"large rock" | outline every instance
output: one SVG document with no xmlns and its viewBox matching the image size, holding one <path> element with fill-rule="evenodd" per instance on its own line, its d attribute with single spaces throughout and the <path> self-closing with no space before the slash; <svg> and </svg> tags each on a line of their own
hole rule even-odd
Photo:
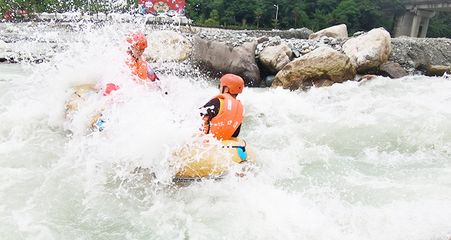
<svg viewBox="0 0 451 240">
<path fill-rule="evenodd" d="M 194 64 L 213 72 L 224 74 L 225 73 L 232 73 L 241 76 L 245 81 L 248 86 L 258 86 L 260 79 L 260 72 L 255 59 L 255 50 L 257 45 L 257 41 L 245 42 L 241 45 L 235 47 L 231 46 L 224 42 L 218 41 L 212 41 L 203 39 L 196 35 L 194 38 L 194 45 L 191 59 Z"/>
<path fill-rule="evenodd" d="M 264 66 L 272 73 L 276 73 L 279 71 L 287 64 L 291 61 L 292 54 L 292 50 L 284 43 L 279 44 L 281 45 L 267 47 L 260 53 L 259 58 L 259 59 L 263 66 Z"/>
<path fill-rule="evenodd" d="M 420 38 L 406 37 L 401 37 L 391 39 L 392 51 L 389 60 L 398 63 L 406 69 L 412 68 L 425 69 L 430 65 L 440 65 L 444 66 L 451 65 L 451 39 L 445 38 Z"/>
<path fill-rule="evenodd" d="M 288 64 L 280 71 L 278 73 L 271 87 L 277 87 L 281 86 L 285 89 L 295 90 L 300 88 L 304 89 L 313 86 L 319 87 L 324 86 L 329 86 L 335 83 L 341 83 L 348 80 L 352 80 L 355 78 L 356 72 L 349 58 L 345 55 L 328 47 L 321 47 L 308 54 L 294 60 Z"/>
<path fill-rule="evenodd" d="M 345 24 L 341 24 L 339 25 L 333 26 L 319 31 L 311 34 L 309 37 L 309 39 L 316 40 L 314 39 L 319 39 L 324 36 L 331 37 L 338 39 L 343 38 L 347 38 L 348 36 L 347 26 Z"/>
<path fill-rule="evenodd" d="M 364 72 L 367 70 L 374 68 L 378 68 L 382 64 L 387 62 L 389 58 L 391 51 L 391 38 L 389 33 L 385 29 L 381 28 L 377 28 L 372 30 L 367 33 L 354 38 L 349 39 L 343 46 L 343 50 L 348 57 L 350 57 L 351 61 L 357 72 Z"/>
<path fill-rule="evenodd" d="M 147 36 L 148 43 L 148 47 L 144 54 L 147 60 L 160 61 L 177 61 L 177 62 L 185 60 L 188 58 L 192 51 L 192 44 L 188 39 L 176 32 L 167 30 L 157 31 L 153 32 Z"/>
<path fill-rule="evenodd" d="M 442 76 L 446 73 L 451 73 L 451 65 L 446 66 L 440 65 L 428 65 L 426 69 L 426 74 L 429 76 Z"/>
<path fill-rule="evenodd" d="M 405 69 L 402 68 L 400 64 L 392 62 L 388 62 L 381 65 L 379 70 L 383 76 L 388 76 L 391 78 L 399 78 L 407 76 L 408 74 Z"/>
<path fill-rule="evenodd" d="M 0 40 L 0 62 L 5 61 L 6 59 L 6 51 L 7 47 L 6 43 L 2 40 Z"/>
</svg>

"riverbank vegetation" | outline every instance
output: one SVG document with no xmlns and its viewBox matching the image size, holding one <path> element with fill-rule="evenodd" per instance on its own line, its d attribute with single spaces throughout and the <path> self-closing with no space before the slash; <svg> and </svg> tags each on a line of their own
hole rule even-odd
<svg viewBox="0 0 451 240">
<path fill-rule="evenodd" d="M 346 24 L 351 34 L 358 31 L 368 31 L 374 28 L 383 27 L 393 34 L 396 20 L 406 11 L 400 0 L 226 0 L 185 0 L 186 16 L 193 20 L 193 25 L 215 27 L 257 29 L 285 29 L 305 27 L 314 31 L 340 24 Z M 0 9 L 3 15 L 8 11 L 22 9 L 26 9 L 29 14 L 45 12 L 49 13 L 80 12 L 84 14 L 113 13 L 139 13 L 138 0 L 53 0 L 13 0 L 0 2 Z M 451 13 L 439 12 L 431 20 L 429 27 L 428 37 L 451 37 L 451 31 L 448 27 L 451 23 Z"/>
<path fill-rule="evenodd" d="M 387 29 L 392 29 L 394 24 L 395 17 L 402 14 L 405 10 L 399 0 L 343 0 L 339 1 L 333 0 L 300 0 L 296 1 L 288 0 L 281 0 L 277 1 L 269 0 L 251 0 L 247 1 L 239 0 L 231 0 L 227 1 L 219 0 L 186 0 L 186 11 L 188 16 L 198 24 L 232 26 L 238 26 L 252 28 L 275 28 L 284 29 L 306 27 L 315 31 L 334 25 L 343 23 L 347 25 L 350 32 L 362 30 L 369 30 L 375 27 L 383 26 Z"/>
</svg>

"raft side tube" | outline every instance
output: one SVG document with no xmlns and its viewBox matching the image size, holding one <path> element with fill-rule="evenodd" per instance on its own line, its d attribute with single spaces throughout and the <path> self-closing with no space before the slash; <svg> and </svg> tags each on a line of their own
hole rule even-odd
<svg viewBox="0 0 451 240">
<path fill-rule="evenodd" d="M 241 163 L 245 161 L 248 162 L 255 163 L 255 159 L 254 152 L 251 146 L 245 143 L 242 139 L 236 138 L 232 138 L 229 140 L 223 141 L 222 145 L 218 145 L 213 147 L 202 149 L 202 147 L 194 148 L 186 147 L 174 155 L 180 158 L 180 166 L 176 175 L 177 178 L 198 178 L 215 176 L 226 173 L 233 165 Z M 248 155 L 244 161 L 238 152 L 237 147 L 243 147 Z"/>
</svg>

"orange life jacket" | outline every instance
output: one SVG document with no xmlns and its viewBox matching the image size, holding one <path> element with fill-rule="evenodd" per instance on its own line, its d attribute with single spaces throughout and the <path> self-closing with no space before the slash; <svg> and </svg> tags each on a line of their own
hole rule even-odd
<svg viewBox="0 0 451 240">
<path fill-rule="evenodd" d="M 220 109 L 218 115 L 214 117 L 209 121 L 208 117 L 204 117 L 205 133 L 212 133 L 216 139 L 221 140 L 229 140 L 232 136 L 241 123 L 244 118 L 245 113 L 243 104 L 238 100 L 234 99 L 230 94 L 220 94 L 211 99 L 218 98 L 220 101 Z"/>
<path fill-rule="evenodd" d="M 135 77 L 132 79 L 138 83 L 143 84 L 147 81 L 147 63 L 143 55 L 137 61 L 136 60 L 128 51 L 128 57 L 126 61 L 127 66 L 131 69 L 132 75 Z"/>
</svg>

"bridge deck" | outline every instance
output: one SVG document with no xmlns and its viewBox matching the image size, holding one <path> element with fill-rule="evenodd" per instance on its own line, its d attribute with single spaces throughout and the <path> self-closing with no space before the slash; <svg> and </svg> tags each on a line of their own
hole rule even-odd
<svg viewBox="0 0 451 240">
<path fill-rule="evenodd" d="M 407 9 L 411 9 L 413 7 L 417 7 L 415 8 L 419 9 L 434 11 L 451 11 L 451 0 L 403 0 L 401 1 Z"/>
</svg>

